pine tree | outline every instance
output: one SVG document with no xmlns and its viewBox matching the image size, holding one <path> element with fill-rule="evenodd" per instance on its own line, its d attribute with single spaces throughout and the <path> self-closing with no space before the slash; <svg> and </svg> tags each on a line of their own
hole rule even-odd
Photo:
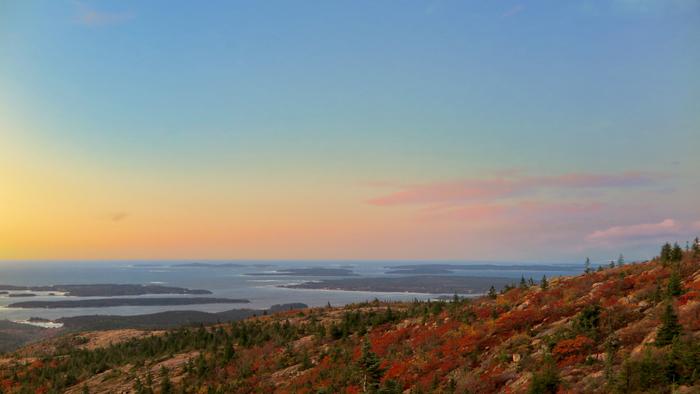
<svg viewBox="0 0 700 394">
<path fill-rule="evenodd" d="M 546 355 L 544 361 L 542 368 L 538 371 L 534 373 L 528 391 L 529 394 L 556 394 L 561 381 L 556 364 L 550 355 Z"/>
<path fill-rule="evenodd" d="M 584 271 L 587 275 L 588 274 L 591 272 L 591 265 L 590 258 L 587 257 L 585 262 L 584 265 Z"/>
<path fill-rule="evenodd" d="M 528 287 L 527 283 L 524 277 L 524 276 L 521 275 L 521 279 L 519 285 L 520 289 L 527 289 Z"/>
<path fill-rule="evenodd" d="M 379 382 L 383 374 L 383 372 L 380 367 L 380 358 L 371 350 L 371 346 L 369 341 L 366 337 L 362 346 L 362 354 L 359 361 L 365 375 L 365 382 L 370 391 L 376 390 L 379 386 Z"/>
<path fill-rule="evenodd" d="M 674 268 L 672 272 L 669 279 L 667 291 L 668 295 L 674 297 L 681 295 L 683 292 L 682 285 L 679 273 L 678 268 Z"/>
<path fill-rule="evenodd" d="M 700 255 L 700 239 L 697 237 L 696 237 L 693 243 L 692 248 L 693 256 L 696 257 Z"/>
<path fill-rule="evenodd" d="M 134 383 L 133 388 L 134 392 L 137 394 L 145 394 L 146 391 L 145 390 L 140 378 L 137 377 Z"/>
<path fill-rule="evenodd" d="M 146 385 L 149 390 L 152 391 L 153 380 L 152 377 L 151 372 L 149 369 L 146 376 Z"/>
<path fill-rule="evenodd" d="M 162 366 L 160 371 L 161 375 L 160 394 L 173 394 L 174 391 L 169 376 L 168 369 L 163 366 Z"/>
<path fill-rule="evenodd" d="M 543 275 L 540 285 L 542 290 L 547 290 L 549 285 L 547 280 L 546 275 Z"/>
<path fill-rule="evenodd" d="M 674 243 L 671 253 L 671 260 L 669 261 L 677 262 L 681 261 L 683 256 L 683 252 L 681 247 L 677 244 L 679 243 Z"/>
<path fill-rule="evenodd" d="M 662 263 L 666 263 L 671 261 L 672 246 L 667 242 L 662 246 L 660 254 L 660 259 Z"/>
<path fill-rule="evenodd" d="M 663 293 L 661 287 L 661 286 L 657 281 L 656 287 L 653 294 L 652 295 L 652 300 L 653 300 L 655 304 L 660 302 L 662 301 Z"/>
<path fill-rule="evenodd" d="M 614 367 L 615 357 L 617 350 L 619 347 L 619 339 L 613 334 L 605 341 L 605 347 L 606 353 L 604 371 L 605 376 L 608 387 L 612 388 L 615 382 Z"/>
<path fill-rule="evenodd" d="M 225 343 L 224 347 L 224 351 L 223 360 L 224 364 L 226 364 L 232 360 L 235 355 L 233 344 L 231 340 L 229 340 Z"/>
<path fill-rule="evenodd" d="M 492 285 L 489 290 L 488 295 L 488 297 L 493 299 L 497 298 L 497 293 L 495 287 Z"/>
<path fill-rule="evenodd" d="M 682 327 L 678 322 L 678 318 L 670 301 L 668 302 L 662 317 L 662 324 L 657 332 L 655 345 L 660 346 L 664 346 L 672 343 L 674 338 L 680 335 Z"/>
<path fill-rule="evenodd" d="M 620 254 L 617 260 L 617 265 L 618 267 L 622 267 L 625 263 L 624 256 L 621 254 Z"/>
<path fill-rule="evenodd" d="M 580 333 L 595 339 L 598 334 L 598 328 L 600 324 L 600 316 L 602 309 L 599 304 L 593 304 L 585 307 L 576 317 L 573 322 L 573 328 Z"/>
</svg>

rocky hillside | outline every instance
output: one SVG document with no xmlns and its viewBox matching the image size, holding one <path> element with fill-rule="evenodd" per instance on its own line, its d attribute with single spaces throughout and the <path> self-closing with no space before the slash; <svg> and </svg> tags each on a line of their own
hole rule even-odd
<svg viewBox="0 0 700 394">
<path fill-rule="evenodd" d="M 577 276 L 522 284 L 483 298 L 432 302 L 355 304 L 341 308 L 312 308 L 256 317 L 228 324 L 155 332 L 130 330 L 69 335 L 25 348 L 0 360 L 0 390 L 9 393 L 271 393 L 403 393 L 611 393 L 700 393 L 700 249 L 683 250 L 667 246 L 654 261 L 603 268 Z"/>
</svg>

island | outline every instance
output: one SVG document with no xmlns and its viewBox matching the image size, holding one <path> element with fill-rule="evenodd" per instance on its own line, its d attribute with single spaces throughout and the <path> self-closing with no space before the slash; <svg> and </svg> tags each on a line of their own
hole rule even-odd
<svg viewBox="0 0 700 394">
<path fill-rule="evenodd" d="M 37 295 L 33 293 L 11 293 L 7 295 L 9 296 L 8 297 L 14 298 L 29 297 L 34 297 Z"/>
<path fill-rule="evenodd" d="M 182 268 L 237 268 L 246 267 L 246 265 L 239 264 L 233 263 L 200 263 L 196 262 L 194 263 L 185 263 L 172 265 L 171 267 Z"/>
<path fill-rule="evenodd" d="M 250 301 L 246 299 L 212 298 L 202 297 L 195 297 L 191 298 L 108 298 L 98 299 L 55 301 L 27 301 L 14 303 L 7 305 L 11 308 L 46 308 L 50 309 L 61 308 L 80 308 L 103 307 L 132 306 L 167 306 L 186 305 L 209 304 L 250 303 Z"/>
<path fill-rule="evenodd" d="M 57 323 L 61 323 L 65 329 L 72 331 L 97 330 L 130 328 L 145 329 L 161 329 L 192 325 L 221 323 L 241 320 L 249 317 L 281 312 L 308 308 L 307 304 L 300 303 L 272 305 L 269 309 L 235 309 L 214 313 L 190 310 L 180 311 L 169 311 L 147 314 L 127 316 L 115 315 L 90 315 L 61 318 L 54 321 Z"/>
<path fill-rule="evenodd" d="M 0 353 L 13 350 L 27 343 L 64 334 L 68 332 L 77 332 L 101 330 L 128 329 L 163 329 L 197 325 L 222 323 L 241 320 L 250 317 L 301 309 L 308 308 L 307 304 L 299 303 L 272 305 L 269 309 L 233 309 L 221 312 L 213 313 L 189 310 L 179 311 L 169 311 L 147 314 L 122 316 L 118 315 L 88 315 L 60 318 L 55 320 L 33 317 L 25 321 L 17 322 L 5 320 L 0 320 Z"/>
<path fill-rule="evenodd" d="M 470 271 L 474 270 L 489 271 L 555 271 L 580 272 L 583 268 L 576 265 L 564 264 L 560 265 L 546 264 L 511 264 L 507 265 L 493 264 L 411 264 L 407 265 L 384 266 L 388 270 L 386 274 L 420 275 L 424 274 L 431 275 L 451 274 L 457 271 Z"/>
<path fill-rule="evenodd" d="M 29 291 L 60 292 L 67 296 L 86 297 L 101 297 L 124 296 L 155 294 L 178 294 L 201 295 L 212 294 L 210 291 L 201 289 L 190 289 L 178 287 L 157 285 L 131 284 L 74 284 L 43 286 L 24 286 L 0 285 L 0 290 L 9 291 Z"/>
<path fill-rule="evenodd" d="M 282 269 L 272 272 L 261 272 L 247 273 L 248 276 L 358 276 L 351 269 L 343 268 L 327 268 L 317 267 L 315 268 L 294 268 Z"/>
<path fill-rule="evenodd" d="M 284 285 L 278 286 L 286 288 L 359 291 L 378 292 L 408 292 L 432 294 L 479 294 L 487 292 L 491 286 L 501 288 L 512 283 L 513 279 L 509 278 L 495 277 L 444 276 L 409 276 L 403 277 L 379 278 L 375 277 L 369 278 L 351 278 L 304 282 L 300 284 Z"/>
</svg>

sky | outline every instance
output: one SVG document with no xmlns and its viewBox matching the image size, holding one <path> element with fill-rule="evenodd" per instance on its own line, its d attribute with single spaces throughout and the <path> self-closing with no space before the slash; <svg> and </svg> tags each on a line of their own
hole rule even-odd
<svg viewBox="0 0 700 394">
<path fill-rule="evenodd" d="M 518 1 L 210 1 L 206 2 L 9 0 L 0 3 L 0 260 L 200 259 L 584 261 L 606 261 L 623 253 L 628 260 L 649 258 L 658 252 L 660 242 L 689 240 L 700 234 L 700 0 Z"/>
</svg>

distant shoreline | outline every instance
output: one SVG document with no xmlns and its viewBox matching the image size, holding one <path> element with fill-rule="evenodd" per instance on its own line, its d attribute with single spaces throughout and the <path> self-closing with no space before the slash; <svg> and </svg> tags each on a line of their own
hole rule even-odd
<svg viewBox="0 0 700 394">
<path fill-rule="evenodd" d="M 87 297 L 93 297 L 100 296 L 104 297 L 121 296 L 128 296 L 152 294 L 182 294 L 201 295 L 212 294 L 210 290 L 196 289 L 191 289 L 179 287 L 157 285 L 151 284 L 147 285 L 139 284 L 99 284 L 75 284 L 40 286 L 24 286 L 6 285 L 0 284 L 0 290 L 5 291 L 21 291 L 52 292 L 63 293 L 64 296 Z M 16 297 L 21 295 L 9 295 Z"/>
<path fill-rule="evenodd" d="M 337 279 L 333 279 L 317 281 L 308 281 L 300 284 L 286 285 L 278 285 L 282 288 L 300 289 L 354 291 L 400 293 L 441 294 L 479 294 L 487 292 L 490 287 L 501 288 L 514 282 L 513 278 L 495 277 L 440 276 L 416 276 L 381 278 L 376 277 Z"/>
<path fill-rule="evenodd" d="M 80 308 L 103 307 L 132 306 L 172 306 L 187 305 L 210 304 L 245 303 L 251 302 L 246 299 L 212 298 L 206 297 L 194 297 L 192 298 L 109 298 L 101 299 L 49 301 L 28 301 L 9 304 L 7 308 L 25 308 L 23 309 L 36 308 L 52 309 L 61 308 Z"/>
</svg>

